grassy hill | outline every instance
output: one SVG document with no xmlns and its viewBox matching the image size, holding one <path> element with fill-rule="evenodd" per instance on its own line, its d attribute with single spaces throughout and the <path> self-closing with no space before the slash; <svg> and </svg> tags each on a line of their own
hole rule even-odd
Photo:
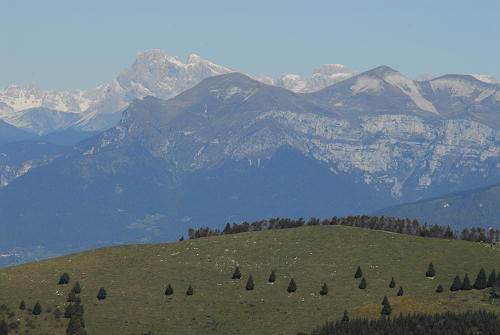
<svg viewBox="0 0 500 335">
<path fill-rule="evenodd" d="M 29 330 L 30 334 L 64 334 L 68 320 L 63 318 L 56 323 L 52 312 L 58 307 L 64 312 L 65 298 L 77 279 L 83 287 L 81 295 L 85 310 L 86 328 L 89 334 L 139 334 L 151 331 L 156 334 L 295 334 L 300 331 L 307 332 L 326 321 L 340 318 L 346 308 L 352 316 L 379 317 L 380 303 L 384 295 L 388 296 L 395 313 L 414 311 L 460 311 L 472 309 L 500 310 L 500 305 L 489 304 L 487 290 L 450 293 L 448 289 L 455 275 L 468 273 L 472 283 L 480 267 L 484 265 L 487 275 L 493 268 L 500 271 L 500 247 L 461 241 L 417 237 L 341 226 L 316 226 L 290 229 L 236 234 L 164 244 L 123 246 L 98 249 L 0 270 L 0 301 L 17 313 L 8 320 L 20 319 L 19 333 L 25 333 L 27 318 L 38 330 Z M 22 298 L 31 307 L 39 300 L 45 312 L 36 317 L 17 309 Z M 369 287 L 365 291 L 358 288 L 359 280 L 352 277 L 359 264 Z M 432 260 L 438 275 L 432 280 L 425 277 L 427 266 Z M 67 271 L 71 277 L 70 285 L 58 285 L 59 275 Z M 291 277 L 297 282 L 297 291 L 291 295 L 285 292 Z M 98 301 L 95 296 L 102 285 L 107 289 L 107 300 Z M 246 280 L 251 273 L 256 287 L 253 291 L 245 291 Z M 243 275 L 240 280 L 232 280 L 231 276 L 237 264 Z M 163 294 L 168 283 L 172 284 L 175 293 L 169 298 Z M 272 269 L 276 270 L 277 280 L 274 284 L 266 283 Z M 321 297 L 318 292 L 326 281 L 330 294 Z M 440 282 L 446 289 L 440 296 L 434 292 Z M 194 295 L 189 297 L 184 294 L 190 283 L 194 289 Z M 392 275 L 396 281 L 396 288 L 390 290 L 388 286 Z M 404 297 L 395 297 L 400 285 L 405 291 Z"/>
</svg>

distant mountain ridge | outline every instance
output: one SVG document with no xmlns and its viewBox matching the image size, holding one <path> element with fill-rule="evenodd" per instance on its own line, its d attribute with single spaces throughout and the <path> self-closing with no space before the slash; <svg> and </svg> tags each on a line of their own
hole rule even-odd
<svg viewBox="0 0 500 335">
<path fill-rule="evenodd" d="M 299 94 L 276 86 L 268 85 L 236 72 L 206 78 L 194 87 L 168 100 L 149 97 L 134 100 L 124 111 L 120 123 L 100 134 L 78 143 L 73 151 L 62 155 L 49 164 L 33 169 L 0 190 L 0 216 L 3 221 L 4 232 L 0 239 L 4 248 L 39 245 L 67 250 L 128 242 L 161 241 L 177 238 L 190 226 L 206 225 L 219 226 L 227 222 L 272 217 L 325 217 L 367 213 L 396 204 L 500 182 L 500 128 L 495 111 L 500 107 L 500 88 L 468 76 L 446 76 L 422 82 L 410 80 L 391 68 L 384 66 L 357 75 L 315 92 Z"/>
<path fill-rule="evenodd" d="M 231 68 L 214 64 L 192 53 L 184 64 L 179 57 L 172 57 L 160 50 L 149 50 L 137 54 L 137 58 L 131 67 L 125 69 L 112 82 L 100 86 L 92 90 L 71 92 L 42 91 L 33 83 L 23 88 L 12 85 L 0 90 L 0 118 L 11 124 L 40 135 L 72 127 L 80 128 L 89 131 L 104 130 L 115 125 L 119 120 L 123 109 L 135 99 L 150 96 L 166 99 L 170 98 L 195 85 L 207 77 L 234 72 Z M 304 79 L 297 75 L 285 75 L 277 79 L 261 76 L 257 78 L 263 82 L 290 89 L 295 92 L 312 92 L 350 77 L 352 73 L 345 66 L 336 64 L 326 64 L 315 69 L 312 77 Z"/>
</svg>

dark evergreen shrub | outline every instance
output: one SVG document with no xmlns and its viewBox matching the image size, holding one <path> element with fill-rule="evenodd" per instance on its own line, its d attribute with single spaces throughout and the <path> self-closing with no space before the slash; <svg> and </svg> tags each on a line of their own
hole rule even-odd
<svg viewBox="0 0 500 335">
<path fill-rule="evenodd" d="M 271 274 L 270 275 L 268 280 L 270 283 L 274 283 L 276 281 L 276 277 L 275 270 L 272 270 Z"/>
<path fill-rule="evenodd" d="M 191 296 L 194 294 L 194 291 L 192 286 L 190 284 L 186 292 L 186 295 Z"/>
<path fill-rule="evenodd" d="M 70 277 L 68 273 L 64 272 L 60 277 L 59 284 L 61 285 L 68 284 L 70 280 Z"/>
<path fill-rule="evenodd" d="M 461 290 L 471 290 L 472 288 L 472 286 L 469 279 L 467 274 L 466 274 L 463 281 L 461 288 Z"/>
<path fill-rule="evenodd" d="M 81 287 L 78 281 L 77 280 L 72 290 L 72 292 L 74 292 L 76 294 L 80 294 L 81 292 Z"/>
<path fill-rule="evenodd" d="M 487 287 L 487 281 L 486 274 L 484 268 L 481 268 L 477 276 L 474 284 L 474 288 L 479 290 L 484 289 Z"/>
<path fill-rule="evenodd" d="M 441 284 L 439 284 L 436 289 L 436 293 L 441 293 L 443 292 L 443 288 Z"/>
<path fill-rule="evenodd" d="M 296 291 L 296 284 L 293 278 L 292 278 L 289 283 L 287 290 L 288 293 L 292 293 Z"/>
<path fill-rule="evenodd" d="M 404 292 L 402 286 L 400 286 L 400 288 L 397 293 L 397 296 L 402 296 Z"/>
<path fill-rule="evenodd" d="M 432 262 L 428 265 L 427 273 L 426 271 L 426 277 L 435 277 L 436 273 Z"/>
<path fill-rule="evenodd" d="M 25 310 L 26 309 L 26 305 L 24 300 L 22 300 L 19 306 L 20 311 L 21 310 Z"/>
<path fill-rule="evenodd" d="M 170 283 L 167 286 L 166 290 L 165 291 L 165 295 L 167 295 L 168 296 L 173 294 L 173 289 Z"/>
<path fill-rule="evenodd" d="M 3 319 L 1 322 L 0 320 L 0 335 L 8 335 L 9 332 L 9 328 L 7 324 Z"/>
<path fill-rule="evenodd" d="M 97 297 L 98 300 L 102 300 L 106 299 L 107 295 L 107 294 L 106 290 L 102 287 L 101 287 L 98 292 Z"/>
<path fill-rule="evenodd" d="M 492 272 L 491 272 L 487 282 L 487 287 L 493 287 L 494 284 L 496 280 L 496 273 L 494 269 L 493 268 Z"/>
<path fill-rule="evenodd" d="M 461 289 L 462 285 L 462 283 L 458 275 L 454 278 L 454 280 L 450 288 L 450 291 L 457 291 Z"/>
<path fill-rule="evenodd" d="M 345 310 L 343 316 L 341 320 L 343 323 L 347 323 L 349 322 L 349 318 L 347 310 Z"/>
<path fill-rule="evenodd" d="M 252 276 L 250 275 L 246 284 L 246 290 L 249 291 L 253 290 L 254 288 L 254 284 Z"/>
<path fill-rule="evenodd" d="M 233 279 L 240 279 L 241 277 L 241 273 L 239 267 L 236 267 L 233 273 L 232 278 Z"/>
<path fill-rule="evenodd" d="M 32 314 L 35 315 L 40 315 L 42 311 L 42 309 L 41 304 L 37 301 L 34 307 L 33 308 Z"/>
<path fill-rule="evenodd" d="M 362 271 L 359 265 L 355 273 L 354 278 L 356 278 L 357 279 L 362 277 Z"/>
<path fill-rule="evenodd" d="M 396 284 L 393 276 L 389 285 L 390 288 L 394 288 Z"/>
<path fill-rule="evenodd" d="M 388 316 L 392 313 L 392 309 L 391 306 L 387 300 L 387 303 L 383 305 L 381 312 L 381 315 L 384 316 Z"/>
<path fill-rule="evenodd" d="M 361 289 L 366 289 L 367 285 L 365 278 L 363 277 L 358 287 Z"/>
<path fill-rule="evenodd" d="M 326 283 L 324 283 L 320 291 L 320 295 L 322 295 L 323 296 L 328 294 L 328 288 Z"/>
<path fill-rule="evenodd" d="M 384 305 L 389 303 L 387 296 L 384 296 L 383 300 L 382 301 L 381 305 Z"/>
</svg>

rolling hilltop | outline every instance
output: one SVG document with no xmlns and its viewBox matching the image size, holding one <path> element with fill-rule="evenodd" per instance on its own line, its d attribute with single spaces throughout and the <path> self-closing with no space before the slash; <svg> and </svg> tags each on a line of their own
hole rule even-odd
<svg viewBox="0 0 500 335">
<path fill-rule="evenodd" d="M 0 269 L 0 298 L 21 320 L 19 331 L 24 331 L 27 318 L 43 333 L 64 334 L 69 319 L 54 320 L 53 312 L 57 307 L 64 311 L 66 297 L 77 279 L 82 287 L 81 295 L 87 332 L 91 334 L 138 334 L 150 332 L 154 334 L 295 334 L 300 331 L 307 332 L 329 320 L 339 320 L 346 309 L 351 317 L 360 316 L 379 317 L 383 295 L 387 295 L 395 314 L 417 311 L 423 312 L 476 310 L 480 308 L 500 312 L 500 306 L 487 302 L 488 290 L 449 292 L 449 288 L 456 274 L 462 278 L 467 273 L 473 282 L 481 266 L 488 272 L 500 269 L 500 248 L 489 244 L 419 237 L 341 226 L 315 226 L 281 230 L 271 230 L 197 239 L 165 244 L 133 245 L 103 248 L 8 268 Z M 43 307 L 43 313 L 36 317 L 17 309 L 22 298 L 30 309 L 39 300 Z M 368 285 L 364 291 L 358 288 L 360 280 L 353 277 L 359 264 Z M 436 275 L 434 279 L 427 279 L 425 274 L 430 261 L 435 265 Z M 71 279 L 69 285 L 58 285 L 59 275 L 67 271 Z M 105 287 L 108 295 L 105 300 L 97 301 L 96 296 L 100 287 Z M 245 285 L 250 274 L 254 278 L 255 290 L 245 291 Z M 297 292 L 286 293 L 291 277 L 297 282 Z M 242 279 L 230 279 L 236 266 L 241 269 Z M 174 294 L 168 297 L 163 294 L 168 283 L 174 288 Z M 324 282 L 328 285 L 329 294 L 321 297 L 319 292 Z M 272 284 L 267 282 L 272 269 L 276 270 L 276 281 Z M 440 294 L 434 293 L 438 284 L 443 284 L 444 292 Z M 189 285 L 193 286 L 194 294 L 188 297 L 185 293 Z M 401 285 L 405 294 L 397 298 L 396 293 Z M 395 288 L 388 288 L 392 276 L 396 282 Z"/>
</svg>

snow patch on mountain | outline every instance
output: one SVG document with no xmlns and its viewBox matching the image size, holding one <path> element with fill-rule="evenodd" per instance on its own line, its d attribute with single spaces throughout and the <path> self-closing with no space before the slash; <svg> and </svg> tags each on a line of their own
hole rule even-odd
<svg viewBox="0 0 500 335">
<path fill-rule="evenodd" d="M 402 90 L 405 94 L 409 96 L 412 101 L 422 110 L 436 114 L 439 114 L 433 104 L 422 96 L 419 89 L 415 83 L 415 82 L 405 77 L 398 72 L 394 72 L 389 74 L 386 74 L 384 78 L 386 81 Z"/>
</svg>

